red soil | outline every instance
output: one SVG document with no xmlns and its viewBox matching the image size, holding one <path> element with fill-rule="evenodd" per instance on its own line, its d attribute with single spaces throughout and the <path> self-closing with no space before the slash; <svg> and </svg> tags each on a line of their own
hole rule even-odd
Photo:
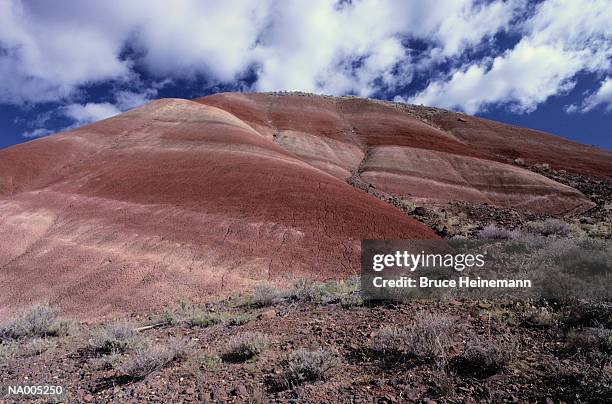
<svg viewBox="0 0 612 404">
<path fill-rule="evenodd" d="M 281 281 L 304 276 L 322 279 L 345 276 L 359 271 L 359 241 L 364 238 L 437 238 L 431 230 L 394 207 L 350 186 L 343 180 L 356 171 L 375 186 L 397 195 L 437 200 L 462 199 L 556 213 L 589 208 L 592 204 L 577 191 L 523 169 L 498 162 L 499 156 L 487 133 L 468 138 L 460 129 L 441 130 L 394 107 L 363 100 L 253 94 L 219 94 L 194 101 L 165 99 L 83 128 L 0 150 L 0 290 L 0 317 L 39 300 L 45 300 L 75 314 L 92 317 L 157 308 L 181 298 L 195 300 L 230 294 L 265 280 Z M 571 143 L 546 135 L 532 155 L 544 163 L 549 149 L 557 159 L 565 150 L 572 167 L 612 176 L 610 153 L 588 147 L 582 156 L 572 151 Z"/>
</svg>

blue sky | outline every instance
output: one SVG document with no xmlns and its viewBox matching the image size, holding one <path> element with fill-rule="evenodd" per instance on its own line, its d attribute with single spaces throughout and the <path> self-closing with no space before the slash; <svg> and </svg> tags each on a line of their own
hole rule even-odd
<svg viewBox="0 0 612 404">
<path fill-rule="evenodd" d="M 612 149 L 612 8 L 609 0 L 507 0 L 352 1 L 206 0 L 93 0 L 85 2 L 77 0 L 38 1 L 0 0 L 0 148 L 106 118 L 160 97 L 192 98 L 220 91 L 260 91 L 293 90 L 339 95 L 348 94 L 450 108 L 513 124 L 543 130 L 584 143 Z"/>
</svg>

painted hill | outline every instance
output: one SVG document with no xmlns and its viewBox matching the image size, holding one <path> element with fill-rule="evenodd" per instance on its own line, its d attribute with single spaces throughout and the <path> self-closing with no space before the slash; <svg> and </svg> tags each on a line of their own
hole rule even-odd
<svg viewBox="0 0 612 404">
<path fill-rule="evenodd" d="M 582 174 L 612 178 L 612 153 L 563 140 L 553 136 L 441 110 L 352 98 L 335 98 L 318 96 L 226 93 L 194 100 L 162 99 L 96 124 L 0 150 L 0 303 L 0 317 L 35 301 L 46 300 L 74 313 L 93 317 L 160 306 L 184 297 L 194 300 L 233 293 L 263 280 L 280 280 L 306 276 L 320 279 L 350 275 L 358 271 L 359 241 L 364 238 L 436 238 L 431 230 L 402 211 L 349 184 L 357 181 L 397 199 L 408 198 L 429 203 L 460 200 L 555 214 L 585 211 L 594 205 L 578 191 L 510 163 L 514 158 L 548 164 Z"/>
</svg>

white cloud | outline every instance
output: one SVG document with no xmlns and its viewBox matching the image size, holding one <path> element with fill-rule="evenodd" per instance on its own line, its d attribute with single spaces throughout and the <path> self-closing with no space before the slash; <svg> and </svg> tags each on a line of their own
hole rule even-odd
<svg viewBox="0 0 612 404">
<path fill-rule="evenodd" d="M 438 78 L 443 66 L 453 66 L 447 75 L 434 81 L 418 95 L 398 94 L 398 98 L 449 107 L 460 107 L 469 112 L 479 111 L 492 104 L 507 103 L 517 110 L 530 111 L 550 97 L 571 89 L 578 71 L 608 73 L 612 51 L 609 28 L 612 24 L 612 11 L 608 0 L 577 1 L 571 0 L 546 0 L 534 7 L 525 0 L 433 0 L 429 1 L 365 0 L 339 4 L 336 0 L 288 1 L 202 0 L 93 0 L 85 2 L 74 0 L 43 2 L 31 0 L 0 0 L 0 77 L 7 78 L 0 81 L 0 103 L 18 104 L 49 101 L 71 104 L 83 99 L 80 89 L 92 84 L 112 81 L 125 90 L 116 95 L 115 108 L 122 110 L 140 105 L 158 94 L 153 91 L 134 90 L 131 84 L 139 80 L 134 65 L 147 71 L 147 80 L 207 78 L 211 84 L 230 83 L 254 67 L 257 75 L 252 90 L 299 90 L 337 94 L 354 93 L 367 97 L 381 91 L 395 93 L 411 82 L 415 74 L 425 73 Z M 522 37 L 514 48 L 500 53 L 494 45 L 495 34 L 505 31 Z M 416 58 L 406 44 L 415 39 L 429 45 Z M 477 50 L 484 55 L 478 60 L 464 61 Z"/>
<path fill-rule="evenodd" d="M 415 37 L 434 41 L 442 57 L 450 57 L 475 44 L 508 24 L 520 0 L 504 1 L 498 0 L 485 4 L 472 0 L 445 0 L 408 2 L 363 0 L 339 6 L 335 0 L 249 2 L 242 0 L 179 0 L 171 2 L 163 0 L 94 0 L 86 2 L 75 0 L 59 0 L 51 3 L 26 0 L 5 0 L 0 3 L 0 76 L 13 78 L 0 82 L 0 102 L 15 103 L 67 100 L 83 85 L 110 80 L 129 81 L 133 79 L 132 62 L 137 61 L 152 74 L 162 77 L 192 78 L 196 75 L 204 75 L 214 82 L 230 82 L 254 65 L 259 66 L 259 77 L 254 87 L 263 90 L 289 89 L 336 93 L 355 92 L 366 96 L 384 87 L 395 88 L 411 81 L 410 60 L 402 43 L 402 38 Z M 134 61 L 121 56 L 128 45 L 135 51 Z"/>
<path fill-rule="evenodd" d="M 512 50 L 494 59 L 491 63 L 474 64 L 453 73 L 449 80 L 433 82 L 422 92 L 411 99 L 413 103 L 463 109 L 469 113 L 479 112 L 489 104 L 500 103 L 511 103 L 514 110 L 530 112 L 550 96 L 570 89 L 574 86 L 570 79 L 581 66 L 581 61 L 577 56 L 555 47 L 545 45 L 535 46 L 526 42 L 521 42 Z"/>
<path fill-rule="evenodd" d="M 92 16 L 97 15 L 101 18 L 110 13 L 104 13 L 102 4 L 91 2 L 91 9 L 83 10 L 88 6 L 81 2 L 37 2 L 10 0 L 0 2 L 0 75 L 3 79 L 0 85 L 0 102 L 14 103 L 52 101 L 71 95 L 79 86 L 89 83 L 124 77 L 128 74 L 130 68 L 129 63 L 118 58 L 122 45 L 122 36 L 126 30 L 116 30 L 110 19 L 104 24 L 91 18 L 80 21 L 79 14 L 86 13 Z"/>
<path fill-rule="evenodd" d="M 74 103 L 57 109 L 56 113 L 71 120 L 72 124 L 55 131 L 47 128 L 38 128 L 21 135 L 26 138 L 34 138 L 46 136 L 58 132 L 68 131 L 84 125 L 115 116 L 122 112 L 116 106 L 110 103 L 90 103 L 82 104 Z"/>
<path fill-rule="evenodd" d="M 157 94 L 157 89 L 152 88 L 146 90 L 142 92 L 122 91 L 118 92 L 115 97 L 116 99 L 116 105 L 119 110 L 123 111 L 138 107 L 147 103 L 151 101 Z"/>
<path fill-rule="evenodd" d="M 262 36 L 262 41 L 253 52 L 261 65 L 260 75 L 256 87 L 260 90 L 294 89 L 335 94 L 354 92 L 365 97 L 381 89 L 392 90 L 409 83 L 412 77 L 411 61 L 401 40 L 408 38 L 422 38 L 435 43 L 440 54 L 446 57 L 454 56 L 466 47 L 477 43 L 506 25 L 512 18 L 516 5 L 515 1 L 505 2 L 497 1 L 484 5 L 465 0 L 442 0 L 430 2 L 364 1 L 339 9 L 330 1 L 321 0 L 310 2 L 283 2 L 277 11 L 278 16 Z M 358 62 L 357 68 L 351 65 L 352 60 Z"/>
<path fill-rule="evenodd" d="M 53 131 L 45 128 L 40 128 L 24 133 L 22 136 L 26 138 L 34 138 L 43 137 L 49 135 L 53 133 Z"/>
<path fill-rule="evenodd" d="M 575 104 L 568 106 L 567 111 L 571 113 L 578 112 L 588 112 L 599 106 L 602 106 L 606 112 L 612 112 L 612 77 L 607 77 L 602 83 L 598 90 L 593 93 L 586 98 L 581 105 L 575 105 Z"/>
<path fill-rule="evenodd" d="M 158 88 L 165 86 L 167 82 L 155 83 L 154 87 L 146 89 L 141 92 L 134 92 L 125 90 L 119 91 L 115 94 L 115 103 L 104 102 L 100 103 L 89 102 L 84 104 L 74 103 L 40 114 L 33 122 L 38 126 L 45 125 L 53 116 L 60 116 L 70 119 L 72 123 L 56 131 L 41 127 L 25 133 L 24 132 L 23 137 L 30 138 L 46 136 L 53 133 L 71 130 L 80 126 L 108 118 L 130 109 L 136 108 L 151 101 L 158 94 Z"/>
<path fill-rule="evenodd" d="M 68 117 L 74 120 L 76 125 L 78 126 L 112 117 L 122 112 L 114 105 L 109 103 L 87 103 L 85 104 L 71 104 L 63 108 L 63 114 Z"/>
<path fill-rule="evenodd" d="M 531 112 L 550 97 L 570 90 L 574 85 L 574 77 L 579 71 L 601 72 L 611 69 L 612 43 L 609 28 L 612 24 L 612 10 L 608 0 L 596 0 L 585 2 L 566 0 L 550 0 L 541 4 L 532 18 L 528 19 L 523 26 L 524 36 L 515 47 L 490 61 L 479 61 L 468 64 L 456 70 L 446 79 L 433 81 L 425 90 L 407 99 L 412 102 L 462 109 L 472 114 L 484 109 L 491 104 L 510 104 L 513 109 L 522 112 Z"/>
</svg>

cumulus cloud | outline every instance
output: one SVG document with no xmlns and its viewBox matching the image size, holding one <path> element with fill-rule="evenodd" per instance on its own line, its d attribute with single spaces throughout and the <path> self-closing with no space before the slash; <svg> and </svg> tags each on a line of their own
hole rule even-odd
<svg viewBox="0 0 612 404">
<path fill-rule="evenodd" d="M 27 0 L 8 0 L 0 3 L 0 74 L 14 79 L 0 83 L 0 102 L 10 103 L 39 102 L 70 98 L 84 85 L 107 80 L 130 81 L 133 77 L 133 65 L 137 63 L 155 76 L 188 78 L 201 74 L 214 82 L 229 82 L 252 68 L 258 73 L 253 88 L 261 90 L 288 89 L 335 93 L 352 92 L 367 96 L 383 88 L 397 88 L 411 81 L 410 59 L 402 40 L 413 37 L 433 40 L 440 56 L 448 58 L 508 25 L 518 5 L 518 0 L 482 3 L 474 0 L 437 0 L 429 2 L 409 2 L 365 0 L 339 4 L 335 0 L 246 2 L 241 0 L 178 0 L 170 3 L 164 0 L 95 0 L 84 2 L 73 0 L 59 0 L 52 3 Z"/>
<path fill-rule="evenodd" d="M 74 129 L 80 126 L 101 120 L 106 119 L 121 113 L 121 110 L 111 103 L 90 103 L 83 104 L 73 103 L 62 107 L 55 111 L 55 115 L 59 115 L 72 120 L 71 124 L 56 131 L 46 128 L 39 128 L 23 133 L 22 137 L 29 138 L 34 138 L 43 137 L 58 132 L 66 131 Z M 42 122 L 47 122 L 44 118 Z"/>
<path fill-rule="evenodd" d="M 90 5 L 82 2 L 40 2 L 10 0 L 0 2 L 0 77 L 7 78 L 0 83 L 0 101 L 6 103 L 41 102 L 52 101 L 69 96 L 81 85 L 111 79 L 119 79 L 128 75 L 130 68 L 129 62 L 120 60 L 118 56 L 122 47 L 121 35 L 125 33 L 125 29 L 115 30 L 114 24 L 105 24 L 92 18 L 79 21 L 79 15 L 86 11 L 92 17 L 97 14 L 99 20 L 111 16 L 103 10 L 103 4 L 92 2 L 91 9 L 83 10 Z"/>
<path fill-rule="evenodd" d="M 469 113 L 481 111 L 491 104 L 509 104 L 515 111 L 529 112 L 552 96 L 566 92 L 574 87 L 574 76 L 581 71 L 593 72 L 606 71 L 611 68 L 612 44 L 609 28 L 612 24 L 612 8 L 607 0 L 596 0 L 585 2 L 566 0 L 549 0 L 539 5 L 533 17 L 525 21 L 521 28 L 524 36 L 515 47 L 492 59 L 468 63 L 452 72 L 449 77 L 431 82 L 428 87 L 408 100 L 412 102 L 462 109 Z"/>
<path fill-rule="evenodd" d="M 423 91 L 410 100 L 414 103 L 462 109 L 469 113 L 477 113 L 489 104 L 500 103 L 509 103 L 514 110 L 521 112 L 530 112 L 552 95 L 570 90 L 574 83 L 569 79 L 582 67 L 582 62 L 578 56 L 553 46 L 545 45 L 534 46 L 527 42 L 521 42 L 515 48 L 501 56 L 494 58 L 491 63 L 473 64 L 455 71 L 447 81 L 437 81 L 432 83 Z"/>
<path fill-rule="evenodd" d="M 263 90 L 294 89 L 335 94 L 355 93 L 366 97 L 380 90 L 393 90 L 410 83 L 412 76 L 411 60 L 407 49 L 403 42 L 411 38 L 432 40 L 439 57 L 451 57 L 507 25 L 513 17 L 518 3 L 514 1 L 504 2 L 496 1 L 485 4 L 464 0 L 441 0 L 430 2 L 360 1 L 340 8 L 331 1 L 319 0 L 311 2 L 283 2 L 276 11 L 278 17 L 272 19 L 270 26 L 262 33 L 259 44 L 254 50 L 254 55 L 260 67 L 256 89 Z"/>
<path fill-rule="evenodd" d="M 54 116 L 58 116 L 69 119 L 72 123 L 56 131 L 58 132 L 70 130 L 86 124 L 109 118 L 127 110 L 138 107 L 151 101 L 157 94 L 158 89 L 150 88 L 141 92 L 123 91 L 117 92 L 115 96 L 115 103 L 104 102 L 100 103 L 90 102 L 83 104 L 77 103 L 73 103 L 42 114 L 34 121 L 39 125 L 43 125 Z M 28 138 L 43 137 L 55 132 L 47 128 L 41 127 L 25 133 L 22 136 Z"/>
<path fill-rule="evenodd" d="M 509 104 L 515 111 L 529 112 L 550 97 L 571 90 L 578 72 L 585 71 L 609 74 L 611 53 L 609 28 L 612 24 L 612 11 L 607 0 L 578 1 L 568 0 L 545 0 L 534 5 L 526 0 L 433 0 L 429 1 L 363 0 L 340 2 L 335 0 L 289 1 L 199 0 L 93 0 L 85 2 L 74 0 L 43 2 L 31 0 L 0 0 L 0 76 L 12 79 L 0 81 L 0 103 L 21 104 L 48 102 L 83 105 L 83 89 L 94 84 L 111 82 L 124 90 L 115 96 L 114 108 L 121 111 L 141 104 L 157 96 L 157 92 L 130 87 L 144 71 L 148 80 L 204 78 L 209 85 L 236 83 L 241 77 L 249 77 L 250 90 L 298 90 L 334 94 L 397 95 L 397 99 L 463 109 L 469 112 L 480 111 L 493 104 Z M 424 74 L 433 79 L 419 94 L 405 93 L 407 87 Z M 520 39 L 514 47 L 497 49 L 497 37 L 501 32 Z"/>
<path fill-rule="evenodd" d="M 598 90 L 590 95 L 579 105 L 573 104 L 567 107 L 567 112 L 573 113 L 578 112 L 586 113 L 600 106 L 605 109 L 606 112 L 612 112 L 612 77 L 607 77 L 601 84 Z"/>
<path fill-rule="evenodd" d="M 118 114 L 121 112 L 115 105 L 108 103 L 87 103 L 85 104 L 71 104 L 63 108 L 64 112 L 64 115 L 74 120 L 77 125 L 81 125 L 109 118 Z"/>
</svg>

